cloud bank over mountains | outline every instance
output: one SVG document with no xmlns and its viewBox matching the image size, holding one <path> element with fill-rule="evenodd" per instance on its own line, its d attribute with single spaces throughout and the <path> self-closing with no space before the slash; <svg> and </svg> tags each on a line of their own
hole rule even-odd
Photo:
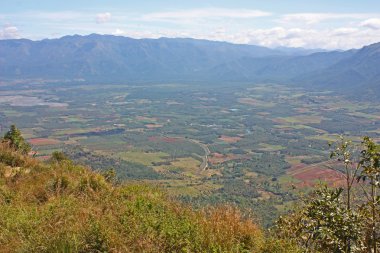
<svg viewBox="0 0 380 253">
<path fill-rule="evenodd" d="M 126 10 L 109 10 L 98 12 L 82 12 L 74 11 L 48 12 L 0 13 L 0 35 L 0 39 L 25 38 L 35 39 L 54 38 L 70 34 L 86 34 L 95 33 L 128 36 L 135 38 L 184 37 L 222 41 L 245 44 L 252 44 L 270 47 L 294 47 L 336 49 L 360 48 L 364 45 L 380 41 L 380 13 L 364 13 L 312 12 L 280 14 L 264 10 L 238 8 L 234 9 L 224 8 L 196 8 L 194 9 L 181 9 L 168 11 L 144 12 L 134 12 Z"/>
</svg>

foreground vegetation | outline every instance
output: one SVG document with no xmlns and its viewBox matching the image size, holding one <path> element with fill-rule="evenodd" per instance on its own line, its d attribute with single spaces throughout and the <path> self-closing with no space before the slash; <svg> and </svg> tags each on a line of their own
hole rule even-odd
<svg viewBox="0 0 380 253">
<path fill-rule="evenodd" d="M 100 175 L 87 168 L 76 165 L 61 153 L 56 152 L 48 162 L 43 163 L 26 155 L 23 149 L 17 149 L 14 142 L 15 138 L 3 139 L 0 149 L 0 252 L 297 252 L 297 250 L 284 240 L 265 239 L 263 232 L 253 221 L 252 217 L 243 214 L 237 209 L 231 206 L 211 207 L 196 211 L 187 206 L 174 202 L 161 191 L 146 185 L 128 184 L 116 185 L 112 183 L 113 175 L 112 171 Z"/>
<path fill-rule="evenodd" d="M 304 200 L 302 205 L 285 217 L 281 217 L 277 223 L 276 234 L 283 238 L 291 239 L 308 252 L 379 252 L 380 242 L 380 145 L 375 144 L 369 137 L 364 137 L 359 147 L 343 138 L 337 142 L 330 156 L 342 164 L 341 170 L 344 178 L 344 184 L 337 188 L 330 188 L 323 186 L 316 190 Z"/>
<path fill-rule="evenodd" d="M 264 231 L 257 225 L 253 216 L 230 205 L 207 207 L 197 210 L 173 200 L 162 191 L 147 185 L 126 183 L 116 185 L 114 171 L 110 170 L 100 174 L 80 165 L 76 165 L 61 152 L 54 152 L 49 160 L 43 163 L 27 155 L 30 148 L 16 127 L 12 126 L 1 141 L 0 148 L 0 243 L 0 252 L 335 252 L 378 252 L 380 224 L 380 147 L 369 138 L 364 138 L 360 149 L 355 149 L 352 143 L 343 139 L 338 142 L 331 153 L 331 157 L 337 160 L 336 169 L 341 171 L 346 183 L 337 188 L 321 187 L 314 191 L 297 204 L 297 208 L 277 221 L 276 226 L 269 231 Z"/>
</svg>

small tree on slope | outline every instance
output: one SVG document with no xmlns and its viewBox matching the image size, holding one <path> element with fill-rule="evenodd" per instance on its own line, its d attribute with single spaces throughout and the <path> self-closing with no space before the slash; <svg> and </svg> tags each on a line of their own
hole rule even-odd
<svg viewBox="0 0 380 253">
<path fill-rule="evenodd" d="M 2 141 L 8 143 L 11 147 L 25 154 L 26 154 L 31 150 L 31 146 L 25 140 L 22 136 L 21 132 L 15 125 L 11 125 L 10 130 L 5 134 Z"/>
</svg>

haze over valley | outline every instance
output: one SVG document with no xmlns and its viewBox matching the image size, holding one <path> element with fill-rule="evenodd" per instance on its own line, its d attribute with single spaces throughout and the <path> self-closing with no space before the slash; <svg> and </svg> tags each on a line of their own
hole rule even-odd
<svg viewBox="0 0 380 253">
<path fill-rule="evenodd" d="M 379 74 L 380 43 L 372 44 L 357 50 L 316 52 L 299 49 L 291 51 L 284 49 L 272 49 L 259 46 L 236 44 L 221 42 L 191 39 L 172 39 L 168 38 L 152 39 L 138 39 L 116 36 L 91 34 L 87 36 L 68 36 L 58 39 L 38 41 L 22 40 L 4 40 L 0 41 L 1 80 L 52 80 L 70 82 L 124 83 L 136 82 L 153 84 L 167 82 L 198 83 L 205 82 L 212 86 L 220 83 L 275 83 L 288 84 L 294 87 L 304 87 L 329 90 L 343 90 L 348 93 L 357 91 L 365 88 L 369 95 L 379 91 L 377 80 Z"/>
</svg>

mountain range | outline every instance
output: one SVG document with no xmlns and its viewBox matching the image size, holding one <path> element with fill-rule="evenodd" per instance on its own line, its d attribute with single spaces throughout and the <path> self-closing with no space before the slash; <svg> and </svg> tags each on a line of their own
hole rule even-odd
<svg viewBox="0 0 380 253">
<path fill-rule="evenodd" d="M 217 84 L 223 82 L 274 82 L 319 89 L 327 89 L 354 93 L 359 90 L 375 95 L 380 93 L 380 43 L 370 45 L 358 50 L 336 51 L 311 50 L 286 48 L 271 49 L 266 47 L 202 40 L 181 38 L 135 39 L 119 36 L 91 34 L 86 36 L 67 36 L 57 39 L 47 39 L 39 41 L 34 41 L 25 39 L 7 40 L 0 40 L 0 80 L 5 81 L 17 79 L 44 79 L 69 80 L 80 79 L 90 82 L 118 83 L 143 82 L 206 82 L 212 84 Z"/>
</svg>

